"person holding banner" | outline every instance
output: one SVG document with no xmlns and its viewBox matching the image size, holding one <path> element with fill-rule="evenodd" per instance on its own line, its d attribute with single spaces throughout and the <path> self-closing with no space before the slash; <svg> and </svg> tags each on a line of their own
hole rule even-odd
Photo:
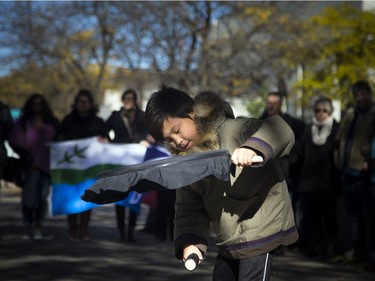
<svg viewBox="0 0 375 281">
<path fill-rule="evenodd" d="M 148 135 L 144 122 L 144 112 L 137 106 L 137 94 L 135 90 L 131 89 L 126 89 L 121 96 L 121 100 L 123 104 L 120 110 L 112 112 L 112 113 L 106 122 L 107 129 L 109 132 L 110 142 L 117 143 L 140 143 L 148 146 L 149 144 L 147 139 Z M 130 208 L 126 208 L 119 202 L 115 207 L 117 225 L 119 233 L 119 238 L 121 241 L 134 242 L 136 241 L 133 234 L 136 225 L 137 213 Z M 129 209 L 128 218 L 128 224 L 125 238 L 125 210 Z"/>
<path fill-rule="evenodd" d="M 198 258 L 198 263 L 202 262 L 206 255 L 209 235 L 211 226 L 216 234 L 216 244 L 219 250 L 213 274 L 213 281 L 229 281 L 270 280 L 271 265 L 274 250 L 281 245 L 289 245 L 297 241 L 298 235 L 285 177 L 276 159 L 288 155 L 294 144 L 294 135 L 291 129 L 281 117 L 276 115 L 263 121 L 252 118 L 235 118 L 229 104 L 225 102 L 215 93 L 205 92 L 198 94 L 194 99 L 185 92 L 169 87 L 165 87 L 152 95 L 146 106 L 145 115 L 146 126 L 153 137 L 158 143 L 163 143 L 175 156 L 224 149 L 229 150 L 233 164 L 229 181 L 223 181 L 213 177 L 207 177 L 193 184 L 176 190 L 174 242 L 176 257 L 184 262 L 195 254 Z M 252 158 L 260 155 L 264 160 L 260 163 L 253 163 Z M 194 266 L 187 267 L 190 271 Z"/>
<path fill-rule="evenodd" d="M 22 189 L 21 201 L 24 229 L 23 239 L 30 239 L 39 240 L 43 239 L 42 227 L 48 207 L 47 200 L 50 188 L 49 144 L 56 137 L 59 121 L 54 115 L 46 99 L 39 93 L 34 93 L 27 98 L 21 111 L 21 116 L 15 123 L 9 135 L 9 143 L 14 151 L 23 159 L 28 162 L 25 180 Z"/>
<path fill-rule="evenodd" d="M 99 141 L 107 142 L 108 138 L 104 120 L 97 116 L 98 109 L 95 104 L 93 95 L 88 89 L 81 89 L 75 97 L 71 112 L 66 116 L 64 117 L 59 130 L 58 136 L 58 140 L 62 141 L 65 140 L 74 140 L 87 138 L 97 136 Z M 78 238 L 78 226 L 80 231 L 79 239 L 84 240 L 90 240 L 89 231 L 89 225 L 92 209 L 80 213 L 70 214 L 67 215 L 68 227 L 68 235 L 70 240 L 75 240 Z"/>
</svg>

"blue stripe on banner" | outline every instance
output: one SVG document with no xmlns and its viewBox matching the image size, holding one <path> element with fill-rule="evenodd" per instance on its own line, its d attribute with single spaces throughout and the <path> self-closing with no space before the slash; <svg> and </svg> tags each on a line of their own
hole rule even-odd
<svg viewBox="0 0 375 281">
<path fill-rule="evenodd" d="M 126 199 L 125 197 L 125 199 L 115 203 L 117 205 L 130 208 L 133 212 L 138 213 L 140 212 L 140 205 L 143 194 L 132 191 Z"/>
<path fill-rule="evenodd" d="M 93 184 L 97 179 L 89 179 L 81 183 L 75 185 L 61 184 L 52 184 L 52 194 L 51 198 L 52 202 L 52 216 L 60 215 L 65 214 L 73 214 L 83 212 L 91 209 L 98 206 L 97 204 L 86 202 L 81 199 L 81 197 L 85 190 Z"/>
<path fill-rule="evenodd" d="M 94 208 L 100 206 L 100 205 L 83 201 L 81 197 L 85 190 L 91 186 L 97 179 L 89 179 L 81 183 L 75 185 L 63 184 L 52 184 L 52 197 L 51 195 L 52 203 L 52 216 L 67 214 L 73 214 L 83 212 Z M 126 207 L 139 214 L 140 210 L 140 206 L 142 194 L 132 191 L 126 199 L 114 203 Z"/>
</svg>

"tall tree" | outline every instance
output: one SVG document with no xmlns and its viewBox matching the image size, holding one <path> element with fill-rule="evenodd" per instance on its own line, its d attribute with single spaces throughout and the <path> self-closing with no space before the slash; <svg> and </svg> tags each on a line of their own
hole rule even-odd
<svg viewBox="0 0 375 281">
<path fill-rule="evenodd" d="M 16 2 L 8 6 L 10 15 L 6 19 L 8 28 L 3 30 L 2 42 L 12 50 L 11 58 L 17 63 L 16 67 L 21 68 L 28 64 L 36 64 L 42 67 L 58 65 L 54 70 L 59 72 L 61 78 L 70 77 L 75 87 L 84 87 L 89 88 L 95 92 L 99 92 L 113 46 L 114 34 L 113 26 L 111 22 L 111 12 L 112 6 L 106 2 L 54 2 L 53 4 L 46 2 Z"/>
<path fill-rule="evenodd" d="M 373 72 L 375 68 L 375 13 L 370 11 L 362 11 L 349 5 L 344 5 L 334 8 L 330 7 L 325 9 L 323 13 L 314 17 L 309 20 L 310 31 L 305 36 L 305 43 L 303 52 L 299 52 L 299 62 L 303 67 L 303 78 L 294 86 L 304 91 L 303 100 L 305 104 L 315 95 L 325 95 L 332 98 L 341 100 L 344 105 L 351 102 L 350 86 L 357 80 L 367 79 L 375 84 Z"/>
<path fill-rule="evenodd" d="M 214 19 L 231 9 L 231 4 L 226 2 L 204 1 L 193 2 L 189 1 L 153 2 L 132 3 L 132 13 L 133 21 L 120 31 L 117 52 L 120 58 L 124 60 L 126 65 L 131 68 L 146 66 L 159 74 L 162 80 L 168 83 L 173 80 L 179 87 L 192 88 L 205 88 L 209 86 L 208 74 L 211 70 L 208 52 L 208 38 Z"/>
</svg>

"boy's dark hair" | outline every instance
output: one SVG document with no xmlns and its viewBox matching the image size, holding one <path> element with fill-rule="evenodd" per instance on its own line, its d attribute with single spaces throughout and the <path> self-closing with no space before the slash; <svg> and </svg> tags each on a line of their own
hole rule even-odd
<svg viewBox="0 0 375 281">
<path fill-rule="evenodd" d="M 362 91 L 364 91 L 370 94 L 372 93 L 372 90 L 370 85 L 368 81 L 364 80 L 360 80 L 353 84 L 352 89 L 352 94 Z"/>
<path fill-rule="evenodd" d="M 194 102 L 193 98 L 186 93 L 182 91 L 169 87 L 163 87 L 162 89 L 152 94 L 147 104 L 145 112 L 145 124 L 148 131 L 155 140 L 157 142 L 161 143 L 164 139 L 162 131 L 163 129 L 163 124 L 166 119 L 170 117 L 179 118 L 192 118 L 188 115 L 194 112 Z"/>
</svg>

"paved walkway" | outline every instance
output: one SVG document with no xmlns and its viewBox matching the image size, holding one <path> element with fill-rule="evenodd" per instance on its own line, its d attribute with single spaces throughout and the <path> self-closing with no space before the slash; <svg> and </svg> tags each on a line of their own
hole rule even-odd
<svg viewBox="0 0 375 281">
<path fill-rule="evenodd" d="M 66 220 L 65 216 L 47 219 L 44 230 L 46 237 L 41 241 L 27 241 L 21 239 L 22 227 L 19 205 L 20 197 L 18 188 L 7 186 L 3 186 L 0 197 L 0 281 L 104 281 L 186 281 L 191 280 L 210 281 L 215 257 L 215 246 L 211 246 L 207 259 L 193 272 L 186 271 L 181 263 L 174 258 L 172 242 L 158 243 L 151 234 L 136 231 L 137 242 L 132 244 L 116 241 L 117 233 L 115 225 L 114 210 L 113 205 L 105 206 L 94 209 L 90 228 L 91 240 L 79 242 L 69 241 L 66 237 Z M 274 262 L 271 281 L 333 281 L 375 281 L 375 274 L 349 265 L 316 261 L 303 257 L 297 253 L 288 251 L 283 255 L 276 255 Z M 138 227 L 142 227 L 145 218 L 141 214 Z"/>
</svg>

